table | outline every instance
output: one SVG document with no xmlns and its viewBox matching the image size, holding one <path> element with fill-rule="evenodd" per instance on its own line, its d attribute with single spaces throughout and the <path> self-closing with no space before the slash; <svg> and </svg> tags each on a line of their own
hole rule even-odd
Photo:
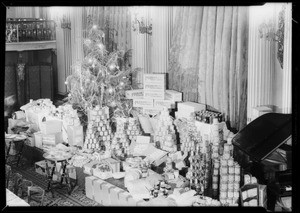
<svg viewBox="0 0 300 213">
<path fill-rule="evenodd" d="M 66 172 L 67 162 L 67 160 L 71 159 L 72 156 L 71 155 L 66 157 L 57 158 L 47 153 L 43 154 L 44 159 L 45 157 L 46 163 L 46 171 L 48 179 L 47 191 L 51 191 L 52 195 L 53 198 L 54 196 L 53 189 L 55 184 L 59 183 L 61 189 L 63 186 L 67 186 L 68 190 L 68 194 L 71 194 L 74 189 L 75 189 L 76 183 L 72 186 L 71 183 L 70 178 L 68 174 L 68 172 Z M 61 163 L 62 173 L 60 182 L 54 181 L 53 182 L 53 177 L 56 166 L 57 163 Z M 63 182 L 64 181 L 67 183 L 63 184 Z M 49 165 L 50 163 L 51 165 L 51 166 Z"/>
<path fill-rule="evenodd" d="M 21 149 L 18 151 L 17 156 L 17 166 L 18 166 L 20 159 L 22 155 L 24 145 L 25 141 L 26 139 L 27 141 L 27 136 L 23 135 L 15 134 L 6 134 L 5 136 L 5 140 L 9 140 L 9 144 L 6 155 L 5 159 L 5 163 L 7 163 L 7 160 L 9 156 L 9 154 L 11 147 L 12 143 L 16 144 L 17 143 L 21 143 Z"/>
<path fill-rule="evenodd" d="M 30 206 L 27 202 L 20 198 L 12 192 L 10 190 L 6 189 L 6 205 L 9 206 Z"/>
</svg>

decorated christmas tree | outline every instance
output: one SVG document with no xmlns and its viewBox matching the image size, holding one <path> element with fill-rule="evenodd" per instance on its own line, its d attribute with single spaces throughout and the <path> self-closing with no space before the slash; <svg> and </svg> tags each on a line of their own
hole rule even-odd
<svg viewBox="0 0 300 213">
<path fill-rule="evenodd" d="M 73 71 L 71 75 L 67 77 L 66 82 L 68 93 L 68 102 L 72 104 L 75 109 L 81 114 L 81 121 L 85 126 L 87 122 L 87 115 L 89 110 L 98 105 L 101 107 L 107 106 L 109 107 L 110 117 L 114 119 L 117 116 L 129 116 L 132 108 L 132 101 L 125 98 L 125 91 L 131 89 L 131 84 L 130 75 L 134 72 L 141 70 L 140 68 L 132 69 L 129 64 L 129 56 L 130 52 L 121 50 L 110 52 L 107 51 L 105 45 L 105 33 L 96 25 L 90 23 L 87 31 L 87 37 L 84 41 L 84 49 L 85 57 L 81 62 L 77 63 L 72 66 Z"/>
</svg>

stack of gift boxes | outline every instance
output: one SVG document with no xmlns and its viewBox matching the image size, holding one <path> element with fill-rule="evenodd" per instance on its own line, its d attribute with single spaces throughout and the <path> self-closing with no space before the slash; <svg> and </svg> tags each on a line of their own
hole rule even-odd
<svg viewBox="0 0 300 213">
<path fill-rule="evenodd" d="M 166 90 L 166 74 L 144 74 L 144 89 L 130 90 L 126 91 L 126 99 L 133 99 L 133 107 L 142 108 L 144 114 L 153 115 L 157 114 L 165 107 L 169 109 L 175 108 L 175 103 L 182 100 L 182 93 L 172 90 Z"/>
<path fill-rule="evenodd" d="M 110 147 L 111 133 L 111 129 L 109 121 L 109 108 L 107 107 L 101 108 L 98 105 L 89 111 L 88 116 L 88 123 L 85 141 L 84 144 L 84 148 L 86 149 L 90 149 L 99 150 L 104 149 L 104 145 L 106 150 L 111 148 Z"/>
<path fill-rule="evenodd" d="M 172 117 L 169 114 L 168 108 L 164 108 L 159 116 L 157 125 L 159 125 L 155 128 L 154 135 L 154 140 L 157 145 L 157 146 L 166 151 L 171 152 L 176 152 L 177 150 L 177 146 L 176 139 L 175 130 Z"/>
<path fill-rule="evenodd" d="M 120 156 L 123 154 L 129 155 L 129 148 L 130 142 L 125 130 L 127 118 L 118 117 L 116 119 L 116 131 L 112 140 L 111 147 L 112 151 L 118 156 Z"/>
</svg>

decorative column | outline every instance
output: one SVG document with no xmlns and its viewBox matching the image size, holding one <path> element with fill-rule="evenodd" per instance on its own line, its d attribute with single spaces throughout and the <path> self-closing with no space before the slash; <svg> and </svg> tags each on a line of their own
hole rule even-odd
<svg viewBox="0 0 300 213">
<path fill-rule="evenodd" d="M 286 4 L 285 15 L 285 19 L 284 40 L 283 61 L 283 81 L 282 102 L 282 113 L 292 113 L 292 103 L 291 99 L 292 99 L 291 87 L 292 87 L 291 77 L 292 65 L 291 67 L 292 61 L 292 54 L 291 56 L 292 47 L 292 3 L 288 3 Z"/>
<path fill-rule="evenodd" d="M 249 36 L 248 67 L 248 80 L 247 119 L 247 123 L 252 122 L 252 108 L 263 105 L 272 105 L 272 88 L 274 75 L 273 72 L 275 64 L 274 63 L 276 59 L 275 50 L 275 43 L 266 39 L 259 37 L 259 27 L 262 23 L 270 20 L 274 20 L 274 14 L 272 9 L 272 5 L 267 4 L 263 6 L 256 6 L 250 7 L 249 12 Z M 268 29 L 264 29 L 266 34 Z"/>
</svg>

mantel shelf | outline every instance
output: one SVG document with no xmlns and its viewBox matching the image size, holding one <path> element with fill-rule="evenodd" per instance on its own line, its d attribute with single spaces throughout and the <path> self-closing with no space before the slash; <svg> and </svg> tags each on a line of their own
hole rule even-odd
<svg viewBox="0 0 300 213">
<path fill-rule="evenodd" d="M 56 41 L 54 40 L 52 41 L 42 41 L 26 42 L 22 42 L 6 43 L 6 51 L 22 51 L 37 50 L 52 49 L 56 49 Z"/>
</svg>

